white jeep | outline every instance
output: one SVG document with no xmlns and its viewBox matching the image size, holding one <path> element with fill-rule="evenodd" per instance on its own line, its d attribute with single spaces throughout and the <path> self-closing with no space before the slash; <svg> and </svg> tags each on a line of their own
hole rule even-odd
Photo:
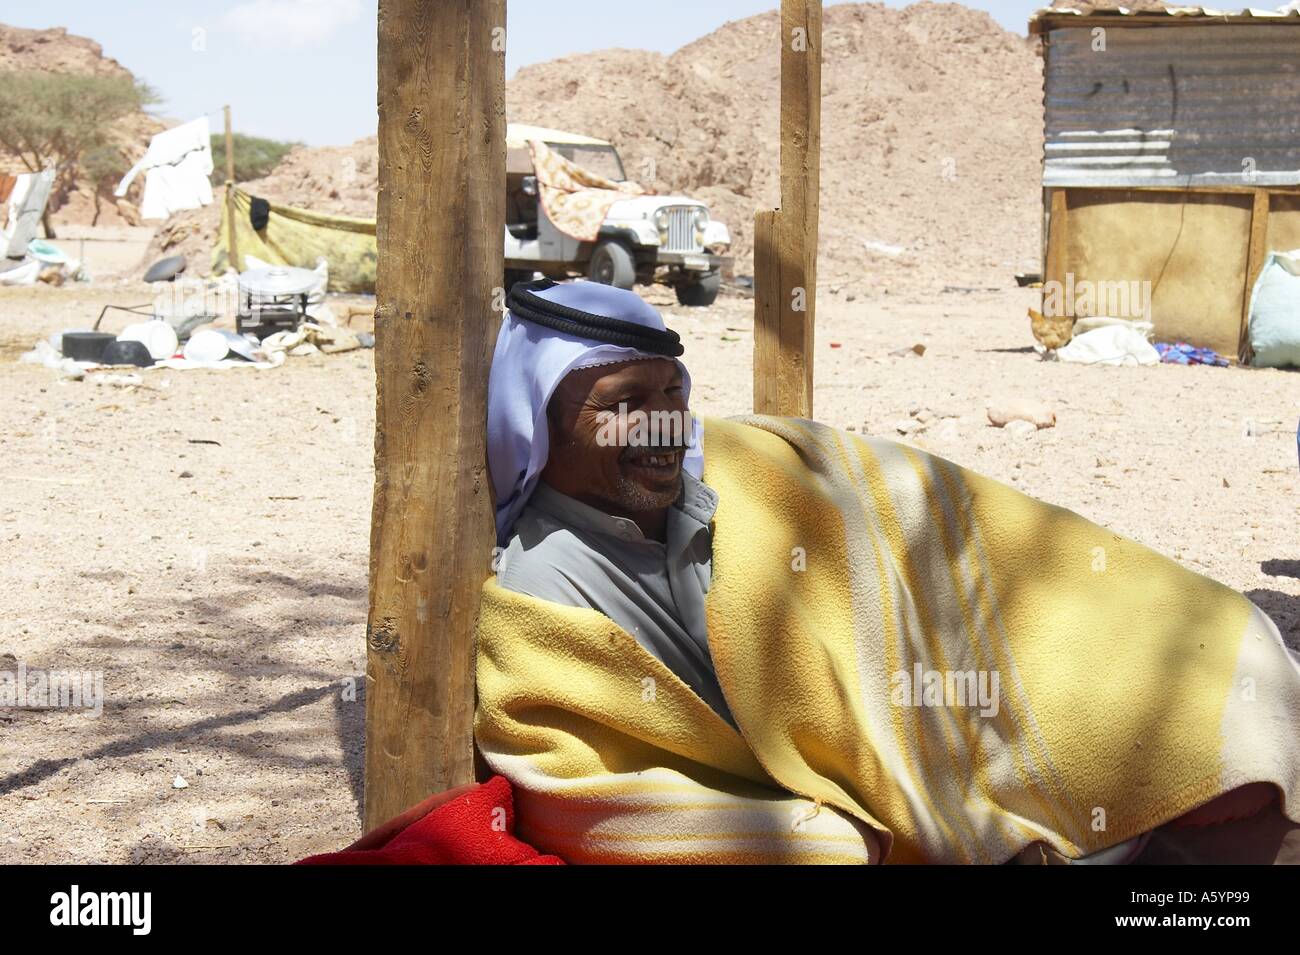
<svg viewBox="0 0 1300 955">
<path fill-rule="evenodd" d="M 684 196 L 632 195 L 616 201 L 608 210 L 596 241 L 582 241 L 556 229 L 539 200 L 537 183 L 527 142 L 538 139 L 563 157 L 612 181 L 626 181 L 625 171 L 616 149 L 610 142 L 542 127 L 509 124 L 507 131 L 507 193 L 505 251 L 505 288 L 538 272 L 556 280 L 583 274 L 595 281 L 630 290 L 635 283 L 672 285 L 679 303 L 690 306 L 712 305 L 720 289 L 722 269 L 730 266 L 732 260 L 724 255 L 732 241 L 726 225 L 711 219 L 705 203 Z"/>
</svg>

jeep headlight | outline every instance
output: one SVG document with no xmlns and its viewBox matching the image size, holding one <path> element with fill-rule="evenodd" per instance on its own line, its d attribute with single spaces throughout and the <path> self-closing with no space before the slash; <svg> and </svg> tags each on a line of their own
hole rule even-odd
<svg viewBox="0 0 1300 955">
<path fill-rule="evenodd" d="M 697 245 L 702 246 L 704 242 L 705 235 L 705 231 L 709 221 L 709 217 L 707 209 L 701 206 L 696 208 L 693 215 L 694 225 L 695 241 Z"/>
<path fill-rule="evenodd" d="M 668 225 L 668 213 L 667 209 L 661 207 L 653 213 L 652 220 L 662 240 L 666 240 Z"/>
</svg>

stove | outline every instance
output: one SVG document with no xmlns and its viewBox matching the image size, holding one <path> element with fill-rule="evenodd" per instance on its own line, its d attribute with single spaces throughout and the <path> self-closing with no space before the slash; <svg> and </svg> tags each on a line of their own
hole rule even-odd
<svg viewBox="0 0 1300 955">
<path fill-rule="evenodd" d="M 238 274 L 239 307 L 236 317 L 236 330 L 237 334 L 252 333 L 260 340 L 276 332 L 295 329 L 307 319 L 308 297 L 321 278 L 315 271 L 303 268 L 278 265 L 249 270 Z"/>
</svg>

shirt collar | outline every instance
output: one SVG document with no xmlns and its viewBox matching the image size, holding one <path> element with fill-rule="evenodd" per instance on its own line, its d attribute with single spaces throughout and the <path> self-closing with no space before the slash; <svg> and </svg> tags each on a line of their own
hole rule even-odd
<svg viewBox="0 0 1300 955">
<path fill-rule="evenodd" d="M 609 535 L 624 541 L 648 541 L 636 522 L 630 519 L 609 514 L 597 508 L 557 491 L 544 481 L 540 481 L 530 498 L 528 506 L 536 507 L 572 527 Z M 692 523 L 707 529 L 716 510 L 718 499 L 717 492 L 683 469 L 682 474 L 682 491 L 673 507 Z"/>
</svg>

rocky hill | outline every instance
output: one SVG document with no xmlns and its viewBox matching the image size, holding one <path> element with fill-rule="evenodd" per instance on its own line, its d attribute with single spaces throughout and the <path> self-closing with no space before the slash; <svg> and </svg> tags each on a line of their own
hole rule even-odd
<svg viewBox="0 0 1300 955">
<path fill-rule="evenodd" d="M 985 13 L 959 5 L 923 2 L 900 10 L 873 3 L 828 6 L 824 16 L 820 280 L 866 286 L 1004 285 L 1015 270 L 1036 265 L 1040 242 L 1041 65 L 1031 41 L 1002 29 Z M 667 56 L 645 51 L 611 49 L 522 68 L 507 86 L 507 110 L 510 120 L 556 127 L 609 139 L 619 148 L 628 175 L 660 191 L 683 191 L 704 200 L 732 230 L 738 274 L 752 270 L 752 213 L 778 202 L 779 18 L 774 11 L 731 23 Z M 246 185 L 250 191 L 274 200 L 352 215 L 373 216 L 377 182 L 376 140 L 370 138 L 346 147 L 294 150 L 268 178 Z M 151 254 L 183 250 L 202 268 L 216 228 L 217 209 L 180 215 L 161 230 Z"/>
<path fill-rule="evenodd" d="M 31 71 L 130 76 L 131 72 L 115 60 L 105 56 L 100 45 L 90 39 L 70 34 L 63 28 L 37 30 L 21 28 L 0 24 L 0 72 Z M 151 137 L 166 127 L 162 121 L 142 111 L 116 122 L 114 129 L 114 139 L 132 159 L 142 156 Z M 94 216 L 93 194 L 87 185 L 77 182 L 72 192 L 52 204 L 52 220 L 56 228 L 61 223 L 89 224 Z M 129 203 L 132 195 L 128 194 L 128 203 L 119 204 L 102 203 L 98 225 L 134 224 L 133 208 Z M 20 160 L 0 150 L 0 169 L 14 173 L 26 171 Z"/>
</svg>

